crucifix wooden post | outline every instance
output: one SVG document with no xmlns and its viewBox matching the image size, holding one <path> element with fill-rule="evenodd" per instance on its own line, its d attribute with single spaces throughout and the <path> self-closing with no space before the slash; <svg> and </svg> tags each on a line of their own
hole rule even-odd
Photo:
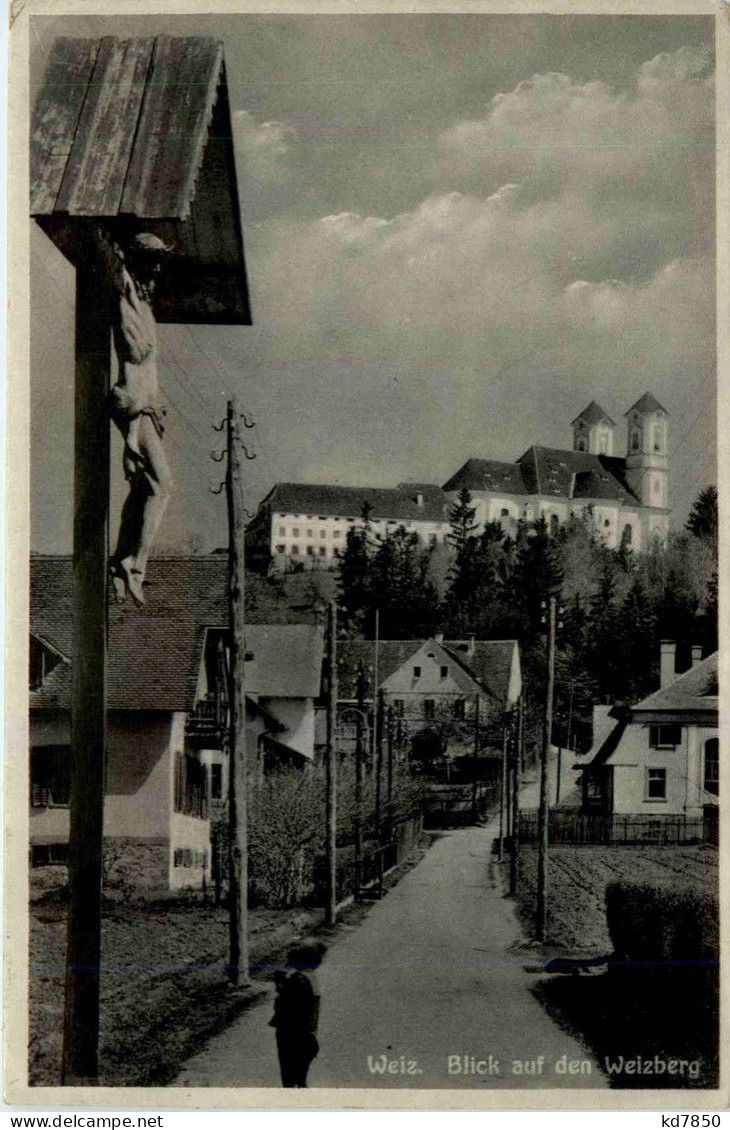
<svg viewBox="0 0 730 1130">
<path fill-rule="evenodd" d="M 108 516 L 110 439 L 107 402 L 110 380 L 111 348 L 111 286 L 89 239 L 78 262 L 76 275 L 75 366 L 73 585 L 74 662 L 72 668 L 68 942 L 64 1024 L 63 1082 L 68 1085 L 96 1082 L 98 1075 L 99 998 L 104 775 L 106 748 L 106 688 Z"/>
<path fill-rule="evenodd" d="M 157 403 L 156 323 L 251 325 L 223 44 L 215 38 L 155 36 L 130 39 L 57 37 L 34 108 L 30 145 L 30 214 L 76 269 L 75 460 L 73 576 L 73 623 L 68 947 L 62 1079 L 67 1084 L 94 1083 L 98 1078 L 98 1059 L 102 857 L 106 707 L 110 374 L 112 326 L 123 379 L 118 378 L 112 416 L 125 441 L 125 476 L 146 475 L 151 488 L 124 514 L 112 570 L 116 596 L 130 595 L 142 607 L 144 570 L 170 486 L 167 464 L 161 451 L 162 414 Z M 175 270 L 153 288 L 151 259 L 162 249 L 175 255 Z M 142 506 L 141 530 L 132 551 L 125 537 L 136 524 L 136 504 Z"/>
</svg>

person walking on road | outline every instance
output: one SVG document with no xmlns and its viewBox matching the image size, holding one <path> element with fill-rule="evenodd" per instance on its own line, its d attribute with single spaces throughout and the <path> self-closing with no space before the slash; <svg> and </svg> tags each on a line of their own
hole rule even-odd
<svg viewBox="0 0 730 1130">
<path fill-rule="evenodd" d="M 275 1028 L 277 1048 L 282 1083 L 284 1087 L 302 1088 L 307 1086 L 308 1069 L 319 1050 L 317 1038 L 320 1003 L 320 992 L 316 970 L 320 965 L 327 948 L 323 943 L 308 939 L 291 947 L 287 955 L 286 969 L 275 972 L 274 978 L 277 986 L 277 994 L 270 1026 Z"/>
</svg>

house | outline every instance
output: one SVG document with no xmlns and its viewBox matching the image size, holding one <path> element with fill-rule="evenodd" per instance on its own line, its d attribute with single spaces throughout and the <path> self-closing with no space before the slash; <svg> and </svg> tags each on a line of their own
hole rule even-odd
<svg viewBox="0 0 730 1130">
<path fill-rule="evenodd" d="M 200 884 L 210 868 L 210 802 L 226 797 L 225 746 L 228 718 L 227 562 L 220 556 L 205 557 L 158 559 L 149 563 L 149 598 L 143 609 L 110 603 L 107 678 L 108 717 L 104 825 L 106 852 L 124 868 L 130 880 L 143 886 L 176 888 Z M 30 645 L 30 834 L 32 863 L 63 862 L 67 854 L 69 819 L 70 700 L 72 647 L 71 559 L 67 557 L 31 557 Z M 313 755 L 314 701 L 321 691 L 322 632 L 314 626 L 260 626 L 249 628 L 245 644 L 247 750 L 254 776 L 281 758 L 305 765 Z"/>
<path fill-rule="evenodd" d="M 248 753 L 257 777 L 283 765 L 302 768 L 313 761 L 315 754 L 315 722 L 317 707 L 322 694 L 324 639 L 322 627 L 310 624 L 250 625 L 246 628 L 244 677 L 247 708 Z M 212 720 L 227 716 L 227 628 L 209 627 L 206 631 L 196 693 L 196 703 L 188 724 L 189 743 L 196 749 L 210 776 L 210 797 L 214 806 L 226 799 L 228 783 L 228 758 L 220 723 Z"/>
<path fill-rule="evenodd" d="M 282 570 L 297 562 L 306 568 L 333 568 L 346 540 L 348 530 L 362 525 L 362 506 L 368 503 L 373 533 L 383 535 L 401 526 L 418 534 L 424 544 L 446 543 L 450 530 L 449 513 L 461 490 L 467 488 L 472 496 L 477 526 L 496 521 L 513 537 L 519 522 L 533 523 L 542 518 L 553 531 L 572 516 L 588 515 L 602 538 L 611 549 L 624 544 L 641 551 L 654 537 L 666 542 L 669 524 L 668 459 L 668 413 L 648 391 L 627 411 L 626 456 L 614 455 L 616 422 L 593 400 L 572 422 L 573 450 L 531 446 L 515 463 L 472 457 L 443 485 L 403 482 L 396 488 L 346 487 L 323 484 L 280 483 L 265 496 L 247 530 L 247 555 L 258 568 Z"/>
<path fill-rule="evenodd" d="M 446 641 L 437 637 L 426 640 L 380 640 L 377 645 L 378 689 L 381 693 L 384 711 L 390 710 L 400 733 L 408 736 L 444 721 L 464 722 L 466 729 L 486 728 L 490 720 L 502 721 L 504 714 L 517 705 L 522 691 L 519 645 L 515 640 L 498 641 L 486 640 Z M 351 728 L 359 702 L 369 714 L 372 710 L 376 644 L 372 641 L 351 640 L 343 643 L 340 650 L 338 708 L 340 723 Z"/>
<path fill-rule="evenodd" d="M 583 774 L 583 806 L 585 811 L 628 816 L 640 816 L 654 820 L 680 816 L 692 821 L 705 821 L 716 827 L 719 784 L 718 695 L 718 653 L 702 659 L 700 647 L 693 648 L 693 660 L 691 668 L 678 676 L 675 672 L 675 643 L 663 640 L 661 647 L 661 684 L 658 690 L 626 711 L 620 712 L 603 708 L 598 715 L 593 747 Z"/>
<path fill-rule="evenodd" d="M 370 506 L 370 522 L 375 535 L 391 532 L 400 526 L 415 532 L 425 544 L 444 543 L 450 530 L 448 516 L 449 502 L 437 484 L 402 483 L 396 488 L 354 487 L 291 483 L 276 484 L 261 502 L 256 515 L 247 528 L 247 559 L 265 567 L 269 565 L 278 570 L 297 562 L 308 568 L 333 568 L 338 552 L 344 549 L 348 530 L 362 525 L 362 512 L 365 505 Z"/>
<path fill-rule="evenodd" d="M 612 549 L 623 543 L 638 551 L 646 547 L 654 536 L 666 541 L 669 520 L 667 443 L 668 439 L 667 412 L 650 393 L 644 394 L 627 413 L 627 456 L 614 456 L 614 422 L 594 400 L 573 421 L 573 450 L 566 450 L 532 446 L 514 463 L 477 458 L 469 459 L 443 487 L 451 503 L 462 489 L 467 488 L 476 507 L 475 520 L 479 523 L 499 521 L 507 533 L 514 534 L 519 520 L 530 523 L 542 518 L 553 531 L 573 515 L 590 514 L 598 533 Z"/>
</svg>

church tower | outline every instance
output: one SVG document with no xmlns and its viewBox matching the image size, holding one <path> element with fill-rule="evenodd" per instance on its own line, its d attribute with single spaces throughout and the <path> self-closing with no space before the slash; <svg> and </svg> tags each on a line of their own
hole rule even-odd
<svg viewBox="0 0 730 1130">
<path fill-rule="evenodd" d="M 592 401 L 572 422 L 573 432 L 573 450 L 594 454 L 613 455 L 614 422 L 608 415 L 596 402 Z"/>
<path fill-rule="evenodd" d="M 668 441 L 668 413 L 648 391 L 626 413 L 627 429 L 626 481 L 643 506 L 662 513 L 647 516 L 648 522 L 647 535 L 660 534 L 665 537 L 668 530 L 668 513 L 669 507 L 667 447 Z"/>
</svg>

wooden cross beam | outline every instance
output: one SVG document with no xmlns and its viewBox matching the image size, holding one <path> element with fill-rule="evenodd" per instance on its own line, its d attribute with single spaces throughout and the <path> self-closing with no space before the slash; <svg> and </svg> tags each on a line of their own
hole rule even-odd
<svg viewBox="0 0 730 1130">
<path fill-rule="evenodd" d="M 108 575 L 109 405 L 113 304 L 120 296 L 94 233 L 97 228 L 109 242 L 141 232 L 153 233 L 173 248 L 174 266 L 165 276 L 156 301 L 156 320 L 183 323 L 251 324 L 222 43 L 211 38 L 159 36 L 153 39 L 56 39 L 35 109 L 31 132 L 31 214 L 76 268 L 75 361 L 75 431 L 73 586 L 74 628 L 72 666 L 69 904 L 63 1083 L 74 1085 L 98 1082 L 98 1058 L 104 781 L 106 746 L 106 671 Z"/>
</svg>

